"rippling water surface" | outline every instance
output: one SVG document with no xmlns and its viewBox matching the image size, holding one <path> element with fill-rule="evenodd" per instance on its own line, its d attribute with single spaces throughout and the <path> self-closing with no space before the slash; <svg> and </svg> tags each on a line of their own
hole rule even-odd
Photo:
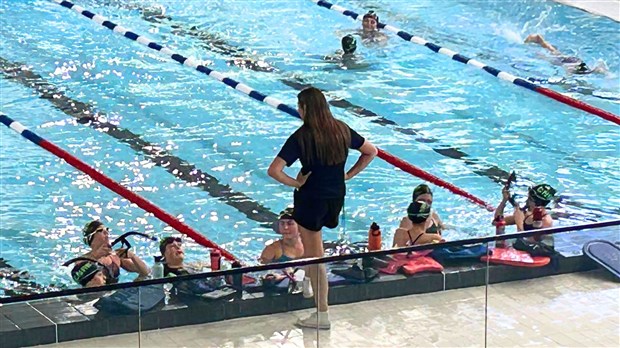
<svg viewBox="0 0 620 348">
<path fill-rule="evenodd" d="M 499 202 L 501 185 L 493 180 L 502 171 L 515 170 L 519 175 L 517 190 L 522 196 L 532 182 L 547 182 L 557 188 L 562 198 L 554 209 L 559 225 L 616 218 L 620 213 L 619 133 L 616 125 L 495 78 L 392 36 L 385 47 L 367 47 L 358 41 L 358 53 L 369 67 L 357 70 L 344 69 L 321 58 L 338 50 L 341 36 L 357 29 L 359 23 L 307 1 L 79 1 L 79 4 L 252 87 L 294 106 L 298 87 L 312 84 L 326 91 L 334 114 L 380 147 L 492 203 Z M 261 221 L 277 213 L 292 201 L 291 191 L 267 177 L 266 169 L 286 138 L 300 125 L 300 121 L 249 98 L 204 75 L 175 63 L 66 9 L 48 1 L 6 1 L 0 3 L 1 58 L 0 103 L 2 111 L 180 219 L 245 260 L 254 261 L 265 243 L 276 237 Z M 439 1 L 363 1 L 338 3 L 359 13 L 374 8 L 385 22 L 518 76 L 563 83 L 546 86 L 613 113 L 619 114 L 619 23 L 547 1 L 472 2 L 445 0 Z M 70 284 L 62 262 L 86 250 L 80 240 L 81 227 L 92 218 L 104 219 L 116 235 L 132 229 L 159 235 L 172 232 L 169 227 L 65 163 L 6 129 L 0 130 L 1 227 L 1 257 L 16 268 L 28 270 L 40 284 Z M 363 239 L 372 220 L 382 225 L 385 240 L 390 240 L 415 186 L 421 181 L 378 160 L 349 184 L 344 216 L 340 228 L 324 233 L 329 240 L 344 234 L 354 241 Z M 445 234 L 451 239 L 490 234 L 491 214 L 441 188 L 435 188 L 435 206 L 452 229 Z M 610 73 L 605 76 L 570 76 L 541 49 L 520 43 L 529 33 L 539 32 L 562 51 L 582 58 L 590 65 L 606 63 Z M 188 163 L 231 192 L 231 196 L 218 198 L 195 183 L 183 181 L 144 153 L 145 146 L 175 158 L 173 165 Z M 90 127 L 70 114 L 71 104 L 82 103 L 111 127 Z M 138 253 L 149 259 L 157 250 L 155 243 L 136 241 Z M 188 243 L 188 259 L 203 259 L 206 249 Z M 261 68 L 259 72 L 230 62 L 235 59 L 254 59 Z M 20 65 L 32 73 L 16 78 L 8 72 Z M 165 7 L 166 18 L 153 17 Z M 41 98 L 41 93 L 51 93 L 55 97 Z M 228 204 L 235 196 L 239 205 Z"/>
</svg>

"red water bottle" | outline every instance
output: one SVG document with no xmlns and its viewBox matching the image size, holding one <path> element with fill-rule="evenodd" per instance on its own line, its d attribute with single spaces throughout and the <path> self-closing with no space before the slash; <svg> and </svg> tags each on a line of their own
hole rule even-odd
<svg viewBox="0 0 620 348">
<path fill-rule="evenodd" d="M 381 250 L 382 239 L 381 235 L 381 231 L 379 225 L 374 222 L 373 222 L 369 230 L 368 235 L 368 250 L 370 251 Z"/>
<path fill-rule="evenodd" d="M 504 235 L 505 233 L 505 229 L 506 223 L 503 215 L 498 215 L 496 218 L 495 222 L 496 230 L 496 236 Z M 505 241 L 503 240 L 500 240 L 496 241 L 496 248 L 505 248 Z"/>
<path fill-rule="evenodd" d="M 542 228 L 543 224 L 544 210 L 542 207 L 535 207 L 533 213 L 533 222 L 532 224 L 535 229 L 538 229 Z"/>
<path fill-rule="evenodd" d="M 221 262 L 221 252 L 217 249 L 212 249 L 210 253 L 211 271 L 216 271 L 220 270 Z"/>
</svg>

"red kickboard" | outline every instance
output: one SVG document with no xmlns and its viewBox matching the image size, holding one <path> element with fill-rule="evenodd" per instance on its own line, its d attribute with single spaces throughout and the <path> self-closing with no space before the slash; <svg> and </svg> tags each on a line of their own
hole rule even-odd
<svg viewBox="0 0 620 348">
<path fill-rule="evenodd" d="M 490 250 L 491 255 L 488 257 L 489 263 L 495 264 L 499 264 L 522 267 L 541 267 L 549 264 L 550 258 L 546 256 L 540 256 L 532 257 L 529 253 L 511 248 L 495 248 Z M 487 256 L 482 256 L 480 261 L 487 262 Z"/>
<path fill-rule="evenodd" d="M 442 272 L 444 267 L 431 257 L 422 256 L 414 259 L 402 267 L 402 271 L 407 275 L 411 275 L 416 273 L 425 272 Z"/>
<path fill-rule="evenodd" d="M 443 271 L 443 266 L 433 259 L 429 257 L 423 256 L 429 254 L 430 250 L 428 251 L 416 252 L 409 254 L 397 254 L 390 256 L 393 260 L 389 262 L 388 266 L 379 270 L 380 272 L 388 274 L 395 274 L 402 269 L 403 273 L 409 275 L 421 272 L 439 272 Z"/>
</svg>

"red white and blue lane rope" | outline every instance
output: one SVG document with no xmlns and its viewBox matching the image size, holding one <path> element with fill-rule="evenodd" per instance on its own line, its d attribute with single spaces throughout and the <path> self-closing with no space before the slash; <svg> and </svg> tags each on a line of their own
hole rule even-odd
<svg viewBox="0 0 620 348">
<path fill-rule="evenodd" d="M 112 191 L 120 195 L 131 202 L 137 205 L 144 210 L 151 213 L 160 220 L 172 227 L 176 230 L 188 236 L 201 245 L 210 248 L 218 249 L 226 259 L 233 261 L 237 261 L 236 257 L 173 216 L 146 199 L 124 187 L 71 154 L 67 152 L 53 143 L 42 138 L 33 132 L 29 130 L 20 123 L 1 113 L 0 114 L 0 122 L 21 135 L 27 139 L 65 161 L 69 164 L 92 178 Z"/>
<path fill-rule="evenodd" d="M 292 116 L 300 118 L 297 110 L 275 98 L 268 96 L 257 91 L 249 86 L 229 78 L 218 72 L 200 64 L 196 59 L 185 57 L 124 27 L 116 24 L 103 17 L 85 9 L 68 1 L 58 0 L 51 0 L 62 6 L 72 10 L 109 29 L 116 33 L 150 48 L 167 56 L 181 64 L 189 67 L 207 75 L 249 96 L 254 99 L 267 104 Z M 490 211 L 494 210 L 494 207 L 475 196 L 454 185 L 443 180 L 397 157 L 379 148 L 378 157 L 398 168 L 410 174 L 444 188 L 455 194 L 459 195 L 466 198 L 480 206 Z"/>
<path fill-rule="evenodd" d="M 554 91 L 548 88 L 543 87 L 511 74 L 489 66 L 479 61 L 469 58 L 449 49 L 440 46 L 426 40 L 418 36 L 415 36 L 393 26 L 382 23 L 377 23 L 377 28 L 387 30 L 394 33 L 404 40 L 426 47 L 436 53 L 445 55 L 458 62 L 478 68 L 500 79 L 536 92 L 570 106 L 592 114 L 614 123 L 620 125 L 620 117 L 612 113 Z M 321 0 L 310 0 L 319 6 L 328 9 L 333 10 L 353 19 L 359 21 L 363 20 L 363 16 L 340 6 Z"/>
</svg>

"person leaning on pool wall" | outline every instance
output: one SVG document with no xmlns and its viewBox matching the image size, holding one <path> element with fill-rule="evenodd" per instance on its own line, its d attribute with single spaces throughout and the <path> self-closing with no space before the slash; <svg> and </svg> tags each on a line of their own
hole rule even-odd
<svg viewBox="0 0 620 348">
<path fill-rule="evenodd" d="M 104 265 L 109 269 L 110 273 L 107 279 L 107 284 L 117 283 L 120 276 L 120 270 L 121 268 L 128 272 L 138 273 L 136 280 L 146 279 L 150 272 L 148 267 L 143 260 L 130 250 L 121 249 L 112 250 L 109 238 L 109 229 L 100 220 L 93 220 L 85 225 L 83 229 L 83 242 L 89 246 L 91 250 L 82 256 L 88 258 L 93 259 Z"/>
</svg>

